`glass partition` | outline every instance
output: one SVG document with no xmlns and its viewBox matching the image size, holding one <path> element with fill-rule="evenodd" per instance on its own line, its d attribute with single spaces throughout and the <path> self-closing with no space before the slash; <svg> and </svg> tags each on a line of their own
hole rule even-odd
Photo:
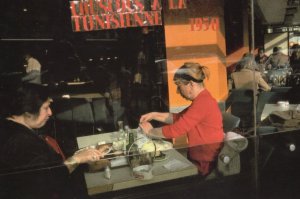
<svg viewBox="0 0 300 199">
<path fill-rule="evenodd" d="M 278 28 L 269 26 L 262 15 L 267 13 L 260 1 L 248 0 L 104 0 L 46 1 L 42 3 L 31 0 L 24 2 L 4 2 L 0 12 L 4 14 L 2 22 L 0 58 L 1 122 L 0 152 L 4 154 L 0 159 L 1 183 L 5 188 L 1 193 L 0 198 L 21 196 L 48 198 L 54 197 L 107 198 L 122 197 L 126 198 L 173 197 L 187 196 L 195 198 L 202 194 L 214 198 L 229 194 L 238 199 L 247 193 L 249 198 L 255 198 L 260 192 L 260 179 L 268 190 L 269 175 L 261 175 L 271 164 L 275 138 L 271 136 L 277 132 L 291 132 L 298 128 L 298 97 L 297 35 L 290 32 L 278 32 Z M 275 135 L 285 137 L 289 150 L 295 151 L 296 136 Z M 49 99 L 30 98 L 37 101 L 38 107 L 28 100 L 33 92 L 42 92 L 35 95 L 42 98 L 44 90 L 48 93 Z M 28 82 L 42 86 L 42 90 L 24 86 L 30 91 L 16 90 Z M 44 116 L 44 122 L 41 126 L 34 126 L 35 119 Z M 276 62 L 276 55 L 281 51 L 282 58 Z"/>
</svg>

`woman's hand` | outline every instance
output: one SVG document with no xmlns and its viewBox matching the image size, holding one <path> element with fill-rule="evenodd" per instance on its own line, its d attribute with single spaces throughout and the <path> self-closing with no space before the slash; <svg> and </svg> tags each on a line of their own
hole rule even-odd
<svg viewBox="0 0 300 199">
<path fill-rule="evenodd" d="M 154 119 L 155 113 L 156 112 L 152 112 L 145 114 L 141 116 L 140 121 L 140 123 L 147 122 L 148 122 Z"/>
<path fill-rule="evenodd" d="M 152 123 L 146 122 L 142 122 L 144 123 L 140 123 L 140 127 L 143 131 L 146 134 L 151 137 L 156 138 L 165 138 L 165 137 L 162 132 L 162 128 L 152 128 L 154 127 L 150 124 Z"/>
<path fill-rule="evenodd" d="M 94 162 L 100 160 L 104 156 L 106 152 L 109 148 L 109 146 L 108 145 L 104 145 L 96 149 L 91 148 L 77 151 L 73 156 L 73 157 L 77 162 L 79 164 L 83 163 L 87 163 Z"/>
<path fill-rule="evenodd" d="M 139 125 L 145 134 L 149 134 L 151 129 L 153 129 L 153 125 L 152 127 L 151 123 L 147 122 L 141 122 L 143 123 L 139 123 L 141 124 Z"/>
<path fill-rule="evenodd" d="M 82 149 L 75 152 L 73 156 L 69 157 L 68 159 L 64 161 L 64 163 L 67 167 L 70 173 L 72 173 L 79 164 L 86 163 L 93 163 L 99 161 L 106 153 L 108 149 L 109 151 L 110 146 L 108 145 L 104 145 L 97 148 L 98 149 L 92 148 Z"/>
<path fill-rule="evenodd" d="M 103 154 L 106 154 L 108 150 L 112 147 L 112 144 L 104 144 L 96 146 L 96 149 Z"/>
<path fill-rule="evenodd" d="M 173 123 L 173 117 L 171 113 L 165 112 L 167 113 L 155 112 L 151 112 L 146 114 L 145 114 L 141 116 L 140 121 L 140 123 L 146 122 L 150 122 L 151 120 L 155 120 L 160 122 L 169 124 Z"/>
</svg>

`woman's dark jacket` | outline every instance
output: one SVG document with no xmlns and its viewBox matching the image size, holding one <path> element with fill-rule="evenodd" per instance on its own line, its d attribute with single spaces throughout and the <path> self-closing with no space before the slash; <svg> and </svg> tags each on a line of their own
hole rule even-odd
<svg viewBox="0 0 300 199">
<path fill-rule="evenodd" d="M 62 157 L 53 150 L 42 137 L 32 130 L 18 123 L 8 120 L 1 120 L 0 125 L 0 198 L 69 198 L 69 175 L 67 167 L 63 163 Z"/>
</svg>

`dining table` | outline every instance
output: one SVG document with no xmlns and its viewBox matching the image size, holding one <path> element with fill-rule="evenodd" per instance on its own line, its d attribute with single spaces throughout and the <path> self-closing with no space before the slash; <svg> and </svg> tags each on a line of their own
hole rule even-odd
<svg viewBox="0 0 300 199">
<path fill-rule="evenodd" d="M 168 150 L 162 151 L 165 155 L 164 159 L 156 161 L 155 158 L 151 166 L 152 167 L 151 174 L 152 177 L 148 179 L 142 179 L 136 178 L 133 174 L 133 170 L 128 163 L 126 155 L 124 156 L 119 156 L 111 160 L 110 177 L 111 178 L 107 178 L 106 174 L 106 170 L 102 169 L 98 171 L 90 172 L 85 172 L 84 177 L 86 184 L 87 191 L 90 196 L 102 193 L 126 189 L 150 184 L 182 178 L 190 176 L 198 175 L 198 170 L 196 166 L 186 158 L 186 156 L 175 148 L 169 148 Z M 111 133 L 106 133 L 77 137 L 78 148 L 81 149 L 99 144 L 111 143 L 115 136 L 116 132 L 109 132 Z M 121 163 L 117 164 L 112 161 Z"/>
<path fill-rule="evenodd" d="M 261 115 L 261 121 L 262 121 L 268 117 L 272 112 L 277 111 L 281 111 L 296 110 L 296 109 L 298 105 L 299 104 L 290 104 L 287 102 L 283 103 L 269 104 L 265 104 L 265 107 L 264 105 L 263 111 Z"/>
</svg>

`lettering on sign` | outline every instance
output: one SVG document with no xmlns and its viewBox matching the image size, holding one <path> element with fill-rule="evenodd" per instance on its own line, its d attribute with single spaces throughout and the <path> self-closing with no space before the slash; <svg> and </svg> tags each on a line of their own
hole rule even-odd
<svg viewBox="0 0 300 199">
<path fill-rule="evenodd" d="M 217 31 L 219 28 L 219 18 L 217 17 L 200 17 L 198 18 L 191 18 L 189 19 L 191 27 L 191 31 L 206 31 L 210 30 Z"/>
<path fill-rule="evenodd" d="M 161 12 L 162 9 L 161 4 L 161 0 L 95 0 L 82 0 L 78 1 L 70 1 L 71 18 L 73 31 L 77 32 L 84 31 L 103 30 L 123 28 L 149 26 L 162 25 L 162 21 Z"/>
<path fill-rule="evenodd" d="M 171 10 L 176 9 L 185 9 L 187 8 L 186 4 L 186 0 L 168 0 L 169 5 L 169 9 Z"/>
</svg>

